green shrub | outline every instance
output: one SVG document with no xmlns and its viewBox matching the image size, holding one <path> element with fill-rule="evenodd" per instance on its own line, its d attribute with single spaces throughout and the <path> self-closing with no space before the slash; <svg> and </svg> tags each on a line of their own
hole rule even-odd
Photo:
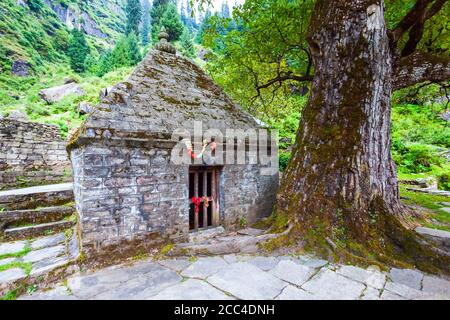
<svg viewBox="0 0 450 320">
<path fill-rule="evenodd" d="M 400 170 L 407 173 L 413 173 L 430 172 L 433 165 L 437 166 L 441 166 L 441 160 L 437 154 L 436 149 L 431 146 L 418 144 L 411 144 L 409 145 L 401 145 L 396 151 L 394 148 L 393 156 L 394 160 L 399 167 Z M 395 142 L 393 146 L 396 146 Z"/>
<path fill-rule="evenodd" d="M 279 169 L 280 171 L 284 171 L 286 168 L 288 163 L 291 156 L 291 153 L 289 152 L 280 152 L 279 155 Z"/>
<path fill-rule="evenodd" d="M 27 4 L 30 9 L 31 10 L 35 12 L 40 12 L 42 10 L 43 6 L 43 1 L 41 0 L 28 0 L 27 3 Z"/>
<path fill-rule="evenodd" d="M 445 190 L 450 191 L 450 173 L 444 173 L 438 176 L 438 188 L 442 190 Z"/>
</svg>

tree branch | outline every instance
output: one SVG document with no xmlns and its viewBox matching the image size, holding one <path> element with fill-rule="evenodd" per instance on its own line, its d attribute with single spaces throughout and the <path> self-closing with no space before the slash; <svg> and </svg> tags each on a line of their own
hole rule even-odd
<svg viewBox="0 0 450 320">
<path fill-rule="evenodd" d="M 268 87 L 275 83 L 280 83 L 287 80 L 292 80 L 300 82 L 307 81 L 313 81 L 313 76 L 309 75 L 300 76 L 289 73 L 285 75 L 281 75 L 274 78 L 265 83 L 265 84 L 257 86 L 258 89 L 263 89 Z"/>
<path fill-rule="evenodd" d="M 436 0 L 431 6 L 431 7 L 422 14 L 416 23 L 413 24 L 409 32 L 409 36 L 408 40 L 403 49 L 401 53 L 402 57 L 412 54 L 415 50 L 423 35 L 425 22 L 439 12 L 444 4 L 448 0 Z"/>
<path fill-rule="evenodd" d="M 394 90 L 414 85 L 425 81 L 438 82 L 446 81 L 450 79 L 450 59 L 447 57 L 441 57 L 426 53 L 421 53 L 417 52 L 405 57 L 401 58 L 394 72 L 393 85 Z"/>
<path fill-rule="evenodd" d="M 403 34 L 415 24 L 425 13 L 427 6 L 434 0 L 418 0 L 413 7 L 392 31 L 391 36 L 392 41 L 396 44 Z"/>
</svg>

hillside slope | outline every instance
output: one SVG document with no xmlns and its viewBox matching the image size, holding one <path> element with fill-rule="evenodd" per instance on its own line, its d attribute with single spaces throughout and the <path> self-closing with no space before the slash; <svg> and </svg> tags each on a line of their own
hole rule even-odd
<svg viewBox="0 0 450 320">
<path fill-rule="evenodd" d="M 73 114 L 74 108 L 79 101 L 90 101 L 95 102 L 99 89 L 110 84 L 121 80 L 129 71 L 119 70 L 105 79 L 93 77 L 86 79 L 79 76 L 70 69 L 68 59 L 66 55 L 70 36 L 69 31 L 75 27 L 84 31 L 93 57 L 98 56 L 103 52 L 113 46 L 115 41 L 123 34 L 125 22 L 124 10 L 126 0 L 1 0 L 0 5 L 0 114 L 4 115 L 13 110 L 17 110 L 27 114 L 31 120 L 50 123 L 59 124 L 64 133 L 77 124 L 78 116 Z M 38 96 L 39 90 L 64 83 L 68 78 L 80 82 L 87 94 L 74 100 L 61 102 L 48 107 Z"/>
</svg>

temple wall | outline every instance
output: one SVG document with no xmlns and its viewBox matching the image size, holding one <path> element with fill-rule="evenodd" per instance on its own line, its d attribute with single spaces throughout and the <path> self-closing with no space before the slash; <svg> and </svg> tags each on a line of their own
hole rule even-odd
<svg viewBox="0 0 450 320">
<path fill-rule="evenodd" d="M 65 147 L 65 141 L 61 138 L 58 127 L 51 125 L 7 119 L 0 119 L 0 190 L 14 188 L 71 181 L 71 168 Z"/>
</svg>

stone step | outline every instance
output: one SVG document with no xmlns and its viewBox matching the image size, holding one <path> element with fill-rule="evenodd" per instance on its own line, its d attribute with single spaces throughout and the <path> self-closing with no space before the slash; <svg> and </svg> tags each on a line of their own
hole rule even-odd
<svg viewBox="0 0 450 320">
<path fill-rule="evenodd" d="M 39 207 L 45 207 L 61 205 L 70 202 L 74 201 L 73 188 L 73 183 L 65 183 L 63 184 L 47 185 L 18 189 L 4 191 L 0 191 L 0 210 L 16 210 L 31 209 Z"/>
<path fill-rule="evenodd" d="M 443 249 L 449 252 L 450 252 L 450 232 L 442 230 L 429 228 L 427 227 L 416 227 L 415 231 L 435 243 Z"/>
<path fill-rule="evenodd" d="M 441 190 L 434 188 L 420 188 L 422 189 L 414 188 L 406 188 L 407 190 L 416 192 L 432 194 L 433 195 L 437 195 L 441 196 L 450 197 L 450 191 Z"/>
<path fill-rule="evenodd" d="M 14 225 L 26 223 L 38 224 L 58 221 L 63 219 L 73 214 L 76 209 L 72 206 L 66 205 L 68 206 L 61 206 L 40 208 L 36 209 L 21 210 L 5 211 L 0 213 L 0 230 Z"/>
<path fill-rule="evenodd" d="M 3 239 L 8 241 L 40 236 L 45 235 L 50 232 L 59 232 L 71 228 L 74 224 L 74 222 L 69 220 L 63 220 L 59 221 L 35 225 L 21 227 L 11 228 L 4 230 Z"/>
</svg>

